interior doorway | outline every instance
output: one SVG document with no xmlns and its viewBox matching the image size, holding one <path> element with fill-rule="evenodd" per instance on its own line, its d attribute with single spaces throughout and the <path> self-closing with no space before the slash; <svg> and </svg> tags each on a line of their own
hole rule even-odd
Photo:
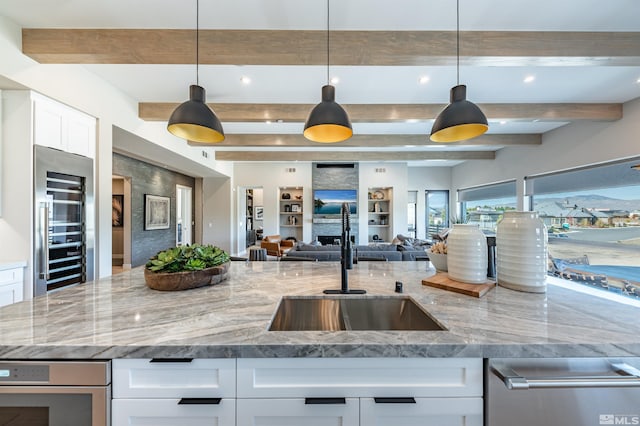
<svg viewBox="0 0 640 426">
<path fill-rule="evenodd" d="M 237 253 L 242 254 L 247 252 L 249 247 L 253 245 L 260 244 L 263 232 L 263 187 L 238 187 L 238 203 L 239 221 L 237 242 L 238 241 Z"/>
<path fill-rule="evenodd" d="M 120 273 L 124 270 L 131 269 L 131 181 L 129 177 L 114 175 L 112 177 L 112 274 Z"/>
<path fill-rule="evenodd" d="M 192 200 L 192 196 L 193 188 L 181 185 L 176 185 L 176 246 L 185 245 L 190 245 L 193 243 L 192 232 L 192 228 L 194 224 L 192 214 L 193 209 Z"/>
</svg>

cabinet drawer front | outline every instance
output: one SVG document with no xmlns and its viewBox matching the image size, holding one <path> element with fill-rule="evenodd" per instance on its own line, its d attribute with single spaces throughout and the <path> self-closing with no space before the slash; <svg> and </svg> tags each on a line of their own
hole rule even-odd
<svg viewBox="0 0 640 426">
<path fill-rule="evenodd" d="M 376 403 L 373 398 L 360 398 L 361 426 L 386 426 L 390 425 L 399 426 L 483 426 L 483 398 L 416 398 L 414 403 L 395 404 L 391 403 Z"/>
<path fill-rule="evenodd" d="M 0 307 L 15 303 L 23 300 L 23 282 L 0 285 Z"/>
<path fill-rule="evenodd" d="M 9 269 L 0 271 L 0 285 L 14 283 L 18 282 L 22 283 L 23 279 L 23 268 L 15 268 L 13 269 Z"/>
<path fill-rule="evenodd" d="M 285 426 L 359 426 L 359 402 L 357 398 L 346 398 L 343 404 L 305 404 L 305 398 L 294 398 L 290 399 L 237 399 L 237 426 L 270 426 L 274 425 Z"/>
<path fill-rule="evenodd" d="M 302 395 L 309 397 L 339 396 L 344 397 L 403 397 L 482 396 L 482 359 L 464 358 L 298 358 L 286 359 L 238 359 L 238 397 L 298 397 Z"/>
<path fill-rule="evenodd" d="M 113 394 L 114 398 L 182 398 L 205 397 L 235 397 L 235 359 L 197 359 L 190 362 L 153 362 L 149 359 L 122 359 L 113 361 L 112 372 Z"/>
<path fill-rule="evenodd" d="M 112 426 L 146 426 L 150 425 L 159 426 L 209 426 L 213 425 L 224 426 L 235 426 L 235 399 L 222 399 L 219 405 L 178 405 L 179 399 L 114 399 L 112 403 Z"/>
</svg>

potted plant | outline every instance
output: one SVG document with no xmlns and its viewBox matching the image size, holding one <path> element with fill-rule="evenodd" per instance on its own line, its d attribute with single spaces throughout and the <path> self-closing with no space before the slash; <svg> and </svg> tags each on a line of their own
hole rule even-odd
<svg viewBox="0 0 640 426">
<path fill-rule="evenodd" d="M 216 246 L 193 244 L 194 245 L 173 247 L 160 252 L 148 260 L 144 270 L 145 281 L 148 287 L 158 290 L 181 290 L 216 284 L 227 278 L 230 258 L 229 254 Z"/>
</svg>

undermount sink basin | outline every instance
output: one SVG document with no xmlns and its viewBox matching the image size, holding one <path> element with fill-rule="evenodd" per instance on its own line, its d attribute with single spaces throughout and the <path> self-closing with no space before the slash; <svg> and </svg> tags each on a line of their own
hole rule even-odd
<svg viewBox="0 0 640 426">
<path fill-rule="evenodd" d="M 286 296 L 281 299 L 268 331 L 334 331 L 357 330 L 446 330 L 411 298 L 406 296 L 401 297 L 389 296 L 346 296 L 294 297 Z"/>
</svg>

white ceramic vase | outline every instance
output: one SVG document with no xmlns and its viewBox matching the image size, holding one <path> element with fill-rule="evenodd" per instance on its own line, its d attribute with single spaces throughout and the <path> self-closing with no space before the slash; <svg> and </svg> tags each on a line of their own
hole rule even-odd
<svg viewBox="0 0 640 426">
<path fill-rule="evenodd" d="M 544 293 L 546 289 L 548 242 L 547 228 L 539 217 L 537 212 L 525 211 L 510 211 L 504 213 L 502 220 L 498 223 L 496 236 L 497 268 L 497 279 L 498 285 L 515 290 L 537 293 Z"/>
<path fill-rule="evenodd" d="M 486 237 L 477 225 L 465 224 L 454 224 L 453 228 L 449 233 L 447 239 L 447 264 L 449 277 L 454 280 L 467 283 L 482 284 L 486 282 L 487 278 L 487 265 L 488 261 Z"/>
</svg>

